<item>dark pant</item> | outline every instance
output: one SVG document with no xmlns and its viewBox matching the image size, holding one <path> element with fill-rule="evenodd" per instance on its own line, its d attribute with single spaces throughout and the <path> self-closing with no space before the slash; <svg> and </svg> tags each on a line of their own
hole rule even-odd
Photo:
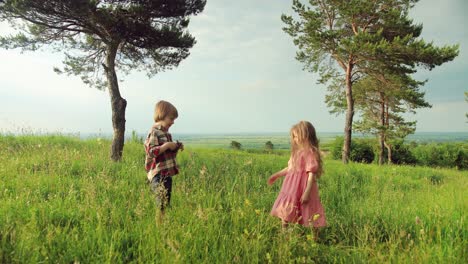
<svg viewBox="0 0 468 264">
<path fill-rule="evenodd" d="M 161 211 L 164 211 L 166 207 L 170 205 L 171 194 L 172 190 L 172 177 L 168 176 L 162 176 L 158 174 L 153 177 L 150 184 L 151 188 L 155 195 L 157 204 L 159 204 Z"/>
</svg>

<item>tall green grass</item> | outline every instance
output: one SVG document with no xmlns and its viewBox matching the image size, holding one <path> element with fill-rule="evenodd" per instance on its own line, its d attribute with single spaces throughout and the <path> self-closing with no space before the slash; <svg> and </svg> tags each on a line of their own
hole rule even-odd
<svg viewBox="0 0 468 264">
<path fill-rule="evenodd" d="M 466 218 L 468 210 L 467 198 L 467 171 L 418 167 L 351 164 L 345 166 L 337 161 L 325 160 L 325 173 L 319 183 L 322 201 L 326 210 L 328 227 L 321 231 L 318 243 L 313 242 L 311 230 L 296 226 L 282 232 L 279 220 L 268 215 L 280 188 L 280 184 L 270 187 L 265 184 L 270 174 L 285 167 L 289 158 L 286 151 L 270 154 L 220 149 L 187 149 L 178 156 L 182 174 L 175 176 L 172 205 L 161 224 L 157 223 L 157 209 L 153 196 L 145 182 L 143 166 L 144 152 L 141 144 L 130 142 L 125 145 L 123 162 L 113 163 L 109 159 L 110 142 L 96 139 L 81 141 L 75 138 L 59 136 L 0 136 L 0 263 L 7 263 L 121 263 L 125 262 L 158 263 L 286 263 L 290 262 L 305 263 L 385 263 L 466 263 L 468 256 Z"/>
</svg>

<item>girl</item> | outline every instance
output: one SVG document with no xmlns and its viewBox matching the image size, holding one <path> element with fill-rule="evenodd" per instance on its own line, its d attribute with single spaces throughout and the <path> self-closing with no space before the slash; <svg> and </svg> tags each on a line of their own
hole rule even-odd
<svg viewBox="0 0 468 264">
<path fill-rule="evenodd" d="M 282 224 L 283 228 L 287 227 L 288 223 L 298 223 L 307 227 L 311 224 L 314 228 L 315 240 L 317 237 L 318 227 L 322 227 L 326 225 L 326 221 L 323 207 L 320 201 L 318 189 L 317 180 L 322 174 L 322 162 L 317 138 L 315 129 L 310 122 L 302 121 L 292 127 L 290 131 L 291 141 L 291 156 L 288 163 L 288 167 L 272 175 L 268 181 L 269 185 L 273 184 L 279 177 L 285 176 L 281 190 L 272 208 L 271 215 L 278 217 L 282 220 Z"/>
</svg>

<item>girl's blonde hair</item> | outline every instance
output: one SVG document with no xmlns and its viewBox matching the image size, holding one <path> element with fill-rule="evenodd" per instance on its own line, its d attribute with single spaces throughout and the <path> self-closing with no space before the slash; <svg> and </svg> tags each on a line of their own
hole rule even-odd
<svg viewBox="0 0 468 264">
<path fill-rule="evenodd" d="M 158 102 L 157 102 L 155 106 L 154 117 L 154 121 L 157 122 L 163 120 L 167 117 L 176 118 L 178 117 L 178 112 L 176 108 L 170 103 L 166 101 L 162 100 Z"/>
<path fill-rule="evenodd" d="M 292 127 L 290 131 L 291 143 L 291 153 L 293 156 L 297 154 L 298 150 L 303 149 L 308 149 L 312 150 L 318 163 L 318 169 L 315 174 L 319 177 L 321 176 L 323 172 L 322 161 L 320 151 L 318 138 L 317 138 L 315 129 L 311 123 L 307 121 L 301 121 Z M 294 133 L 296 135 L 298 143 L 295 142 L 293 137 Z"/>
</svg>

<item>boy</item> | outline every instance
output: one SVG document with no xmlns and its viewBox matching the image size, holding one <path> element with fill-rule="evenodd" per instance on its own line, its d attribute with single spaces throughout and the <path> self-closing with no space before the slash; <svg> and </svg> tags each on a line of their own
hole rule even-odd
<svg viewBox="0 0 468 264">
<path fill-rule="evenodd" d="M 178 167 L 176 161 L 176 157 L 178 150 L 183 150 L 183 144 L 178 142 L 172 142 L 172 137 L 168 130 L 173 124 L 178 115 L 177 109 L 170 103 L 166 101 L 160 101 L 155 105 L 154 118 L 155 122 L 149 132 L 144 144 L 146 153 L 145 162 L 145 168 L 147 172 L 147 178 L 153 192 L 155 192 L 156 200 L 160 207 L 161 212 L 160 219 L 161 221 L 164 214 L 164 210 L 170 203 L 172 188 L 172 176 L 178 174 Z"/>
</svg>

